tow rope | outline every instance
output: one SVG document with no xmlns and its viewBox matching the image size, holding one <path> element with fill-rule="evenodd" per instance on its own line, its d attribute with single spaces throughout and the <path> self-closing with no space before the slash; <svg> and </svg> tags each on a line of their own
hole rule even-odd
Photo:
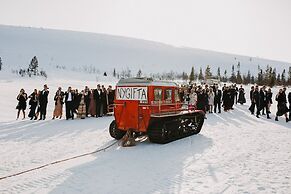
<svg viewBox="0 0 291 194">
<path fill-rule="evenodd" d="M 96 150 L 92 152 L 86 153 L 79 155 L 64 159 L 55 161 L 50 163 L 44 164 L 44 165 L 33 168 L 23 171 L 17 173 L 2 177 L 0 177 L 0 181 L 4 179 L 5 179 L 16 176 L 20 175 L 33 171 L 44 168 L 48 166 L 49 166 L 60 163 L 71 160 L 82 157 L 89 155 L 91 155 L 99 152 L 104 151 L 108 149 L 118 143 L 118 141 L 116 141 L 111 144 L 103 148 Z"/>
</svg>

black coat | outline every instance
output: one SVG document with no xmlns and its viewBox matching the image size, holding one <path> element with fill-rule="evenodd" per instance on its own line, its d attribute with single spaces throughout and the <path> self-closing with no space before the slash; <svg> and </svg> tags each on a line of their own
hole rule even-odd
<svg viewBox="0 0 291 194">
<path fill-rule="evenodd" d="M 68 100 L 69 92 L 65 92 L 65 104 Z M 75 97 L 74 93 L 71 92 L 71 94 L 72 102 L 73 102 Z"/>
<path fill-rule="evenodd" d="M 110 105 L 114 103 L 115 91 L 116 90 L 112 90 L 108 92 L 108 104 Z"/>
<path fill-rule="evenodd" d="M 266 92 L 262 90 L 261 89 L 259 93 L 260 97 L 260 100 L 259 98 L 260 104 L 261 108 L 262 107 L 266 106 L 267 102 L 266 96 Z"/>
<path fill-rule="evenodd" d="M 242 88 L 240 88 L 239 91 L 238 102 L 242 104 L 246 102 L 244 89 Z"/>
<path fill-rule="evenodd" d="M 260 101 L 260 95 L 259 91 L 256 91 L 256 89 L 253 93 L 253 99 L 256 104 L 259 105 Z"/>
<path fill-rule="evenodd" d="M 291 92 L 289 92 L 288 97 L 288 101 L 291 106 Z"/>
<path fill-rule="evenodd" d="M 197 93 L 197 110 L 203 110 L 205 113 L 206 109 L 205 111 L 206 105 L 207 101 L 206 103 L 206 97 L 204 93 Z"/>
<path fill-rule="evenodd" d="M 266 95 L 266 103 L 268 104 L 272 104 L 273 103 L 272 100 L 272 94 L 274 93 L 270 92 L 267 92 Z"/>
<path fill-rule="evenodd" d="M 214 103 L 220 103 L 221 101 L 222 94 L 221 90 L 217 89 L 219 90 L 215 90 L 214 93 Z"/>
<path fill-rule="evenodd" d="M 27 105 L 26 103 L 27 99 L 27 94 L 25 93 L 24 92 L 21 96 L 20 94 L 17 96 L 18 104 L 16 108 L 16 109 L 21 110 L 25 110 Z"/>
<path fill-rule="evenodd" d="M 48 99 L 49 91 L 46 91 L 44 90 L 40 92 L 39 99 L 39 103 L 43 105 L 48 103 Z"/>
<path fill-rule="evenodd" d="M 275 115 L 280 116 L 281 116 L 288 112 L 288 109 L 286 104 L 287 104 L 286 98 L 286 94 L 284 93 L 279 93 L 278 95 L 277 93 L 276 100 L 278 102 L 277 107 L 277 114 Z"/>
<path fill-rule="evenodd" d="M 96 102 L 97 103 L 101 103 L 102 101 L 102 91 L 100 88 L 99 92 L 100 91 L 100 95 L 99 93 L 97 90 L 99 89 L 95 89 L 93 93 L 94 98 Z"/>
</svg>

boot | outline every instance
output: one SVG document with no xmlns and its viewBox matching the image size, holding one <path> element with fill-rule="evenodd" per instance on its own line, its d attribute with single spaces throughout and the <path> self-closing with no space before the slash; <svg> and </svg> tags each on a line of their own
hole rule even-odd
<svg viewBox="0 0 291 194">
<path fill-rule="evenodd" d="M 278 117 L 276 115 L 275 120 L 276 121 L 278 121 Z"/>
<path fill-rule="evenodd" d="M 286 122 L 290 121 L 289 120 L 287 116 L 286 118 Z"/>
</svg>

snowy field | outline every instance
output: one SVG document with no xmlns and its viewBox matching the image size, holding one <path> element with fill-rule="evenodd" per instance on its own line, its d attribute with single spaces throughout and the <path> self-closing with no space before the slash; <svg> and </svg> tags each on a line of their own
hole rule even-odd
<svg viewBox="0 0 291 194">
<path fill-rule="evenodd" d="M 203 193 L 291 193 L 291 123 L 286 123 L 283 117 L 279 118 L 279 122 L 274 122 L 275 103 L 272 107 L 272 120 L 267 120 L 263 115 L 259 120 L 248 112 L 249 102 L 245 105 L 236 105 L 234 111 L 208 115 L 200 134 L 183 139 L 164 145 L 150 143 L 146 140 L 134 147 L 126 148 L 121 147 L 117 144 L 105 151 L 80 158 L 49 166 L 32 172 L 0 180 L 0 193 L 111 193 Z M 0 100 L 0 177 L 5 176 L 36 167 L 58 160 L 97 150 L 114 142 L 108 132 L 108 127 L 114 117 L 90 118 L 83 120 L 51 120 L 53 105 L 52 97 L 60 83 L 64 90 L 70 85 L 80 89 L 87 85 L 95 88 L 96 80 L 87 81 L 73 80 L 69 81 L 54 79 L 49 81 L 20 79 L 1 79 L 0 84 L 1 91 Z M 46 82 L 50 88 L 50 101 L 48 105 L 48 119 L 44 121 L 16 120 L 16 97 L 20 88 L 24 87 L 29 95 L 33 88 L 40 88 Z M 106 86 L 114 81 L 106 80 L 100 83 Z M 249 91 L 247 87 L 247 99 Z"/>
</svg>

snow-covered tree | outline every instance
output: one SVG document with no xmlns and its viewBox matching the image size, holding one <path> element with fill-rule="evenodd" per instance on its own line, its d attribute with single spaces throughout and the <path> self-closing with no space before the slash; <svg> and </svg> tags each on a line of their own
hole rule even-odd
<svg viewBox="0 0 291 194">
<path fill-rule="evenodd" d="M 38 71 L 38 61 L 36 56 L 34 56 L 31 61 L 29 65 L 28 72 L 29 73 L 34 73 L 32 74 L 37 75 Z"/>
<path fill-rule="evenodd" d="M 288 76 L 288 85 L 291 85 L 291 66 L 289 67 Z"/>
<path fill-rule="evenodd" d="M 116 71 L 114 67 L 113 73 L 113 77 L 116 77 Z"/>
<path fill-rule="evenodd" d="M 3 66 L 2 62 L 2 58 L 0 56 L 0 72 L 2 69 L 2 64 Z"/>
<path fill-rule="evenodd" d="M 202 73 L 202 68 L 200 66 L 200 71 L 198 77 L 199 80 L 204 80 L 203 71 Z"/>
<path fill-rule="evenodd" d="M 140 68 L 137 73 L 137 77 L 140 78 L 142 77 L 142 72 Z"/>
<path fill-rule="evenodd" d="M 232 71 L 231 75 L 230 80 L 232 83 L 236 83 L 236 78 L 234 65 L 232 65 Z"/>
<path fill-rule="evenodd" d="M 189 81 L 190 83 L 194 81 L 195 79 L 194 67 L 192 65 L 191 72 L 189 77 Z"/>
<path fill-rule="evenodd" d="M 205 78 L 206 80 L 211 78 L 212 76 L 211 70 L 209 65 L 208 64 L 205 70 Z"/>
<path fill-rule="evenodd" d="M 284 69 L 281 75 L 281 82 L 284 86 L 286 83 L 286 70 Z"/>
<path fill-rule="evenodd" d="M 219 79 L 220 81 L 221 77 L 220 66 L 219 68 L 218 66 L 217 73 L 217 79 Z"/>
</svg>

